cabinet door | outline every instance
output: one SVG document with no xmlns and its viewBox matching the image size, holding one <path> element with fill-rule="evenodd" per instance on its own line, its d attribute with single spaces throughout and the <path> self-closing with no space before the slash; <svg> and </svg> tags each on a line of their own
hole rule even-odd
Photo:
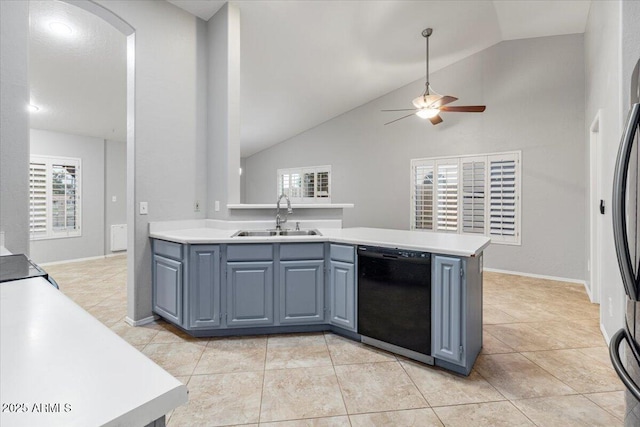
<svg viewBox="0 0 640 427">
<path fill-rule="evenodd" d="M 281 324 L 304 323 L 319 323 L 324 322 L 324 261 L 320 260 L 312 261 L 280 261 L 280 304 L 279 319 Z"/>
<path fill-rule="evenodd" d="M 337 261 L 332 260 L 330 272 L 330 323 L 351 330 L 356 330 L 356 320 L 355 271 L 354 264 Z"/>
<path fill-rule="evenodd" d="M 462 307 L 463 299 L 461 274 L 462 270 L 462 263 L 460 259 L 451 257 L 434 256 L 434 280 L 432 284 L 433 348 L 434 357 L 459 364 L 463 362 L 462 332 L 464 314 Z"/>
<path fill-rule="evenodd" d="M 241 327 L 246 326 L 269 325 L 273 324 L 273 262 L 227 262 L 227 326 L 234 326 Z"/>
<path fill-rule="evenodd" d="M 188 315 L 189 327 L 194 328 L 207 328 L 220 326 L 220 250 L 219 246 L 203 245 L 191 246 L 189 272 L 188 303 Z"/>
<path fill-rule="evenodd" d="M 178 324 L 182 324 L 182 303 L 183 281 L 183 267 L 181 262 L 162 257 L 158 255 L 154 255 L 152 272 L 153 276 L 153 310 L 161 316 L 169 320 Z"/>
</svg>

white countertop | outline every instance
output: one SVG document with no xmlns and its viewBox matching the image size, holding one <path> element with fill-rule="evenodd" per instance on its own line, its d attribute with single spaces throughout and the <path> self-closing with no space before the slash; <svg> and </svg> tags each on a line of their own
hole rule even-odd
<svg viewBox="0 0 640 427">
<path fill-rule="evenodd" d="M 187 390 L 185 386 L 41 278 L 32 278 L 0 284 L 0 393 L 4 410 L 0 415 L 1 426 L 144 426 L 166 414 L 173 409 L 187 402 Z M 59 404 L 59 412 L 33 412 L 36 404 Z M 26 405 L 27 412 L 8 412 L 3 404 Z"/>
<path fill-rule="evenodd" d="M 339 243 L 379 246 L 467 257 L 478 255 L 490 244 L 490 239 L 483 236 L 475 236 L 446 233 L 368 228 L 320 228 L 321 236 L 286 236 L 264 237 L 231 237 L 237 230 L 202 227 L 159 231 L 150 231 L 150 237 L 179 243 L 188 244 L 256 243 L 273 242 L 300 242 L 327 241 Z"/>
</svg>

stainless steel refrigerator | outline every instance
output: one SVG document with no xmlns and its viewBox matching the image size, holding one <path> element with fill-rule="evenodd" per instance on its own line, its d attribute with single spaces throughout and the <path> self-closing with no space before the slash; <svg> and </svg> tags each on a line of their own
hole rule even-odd
<svg viewBox="0 0 640 427">
<path fill-rule="evenodd" d="M 625 426 L 640 426 L 640 214 L 640 141 L 640 59 L 633 73 L 631 88 L 631 103 L 618 153 L 614 175 L 612 206 L 614 240 L 620 270 L 627 297 L 626 303 L 625 326 L 612 337 L 609 349 L 613 366 L 627 389 L 625 396 L 626 403 Z"/>
</svg>

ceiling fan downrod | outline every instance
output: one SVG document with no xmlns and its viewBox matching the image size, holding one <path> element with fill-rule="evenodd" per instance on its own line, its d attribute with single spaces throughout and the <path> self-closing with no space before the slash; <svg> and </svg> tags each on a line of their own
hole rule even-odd
<svg viewBox="0 0 640 427">
<path fill-rule="evenodd" d="M 423 97 L 425 97 L 429 95 L 429 44 L 429 38 L 433 32 L 433 28 L 427 28 L 422 31 L 422 35 L 426 40 L 426 76 L 425 91 L 423 95 Z"/>
</svg>

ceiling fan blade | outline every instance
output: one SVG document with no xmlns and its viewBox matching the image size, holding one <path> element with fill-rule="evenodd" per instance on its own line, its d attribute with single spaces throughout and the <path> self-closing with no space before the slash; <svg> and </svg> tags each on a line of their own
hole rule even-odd
<svg viewBox="0 0 640 427">
<path fill-rule="evenodd" d="M 442 97 L 438 99 L 428 106 L 427 108 L 439 108 L 445 105 L 455 101 L 459 99 L 458 98 L 450 96 L 442 96 Z"/>
<path fill-rule="evenodd" d="M 414 115 L 414 113 L 410 113 L 412 114 L 409 114 L 394 120 L 386 123 L 383 125 L 387 125 L 398 121 L 403 119 Z"/>
<path fill-rule="evenodd" d="M 433 125 L 436 125 L 444 121 L 443 120 L 439 115 L 437 115 L 429 119 Z"/>
<path fill-rule="evenodd" d="M 479 105 L 477 106 L 444 106 L 440 108 L 441 111 L 456 112 L 484 112 L 486 108 L 486 106 Z"/>
<path fill-rule="evenodd" d="M 414 108 L 410 108 L 412 109 L 392 109 L 380 110 L 383 112 L 390 112 L 407 111 L 413 111 L 417 110 Z"/>
</svg>

